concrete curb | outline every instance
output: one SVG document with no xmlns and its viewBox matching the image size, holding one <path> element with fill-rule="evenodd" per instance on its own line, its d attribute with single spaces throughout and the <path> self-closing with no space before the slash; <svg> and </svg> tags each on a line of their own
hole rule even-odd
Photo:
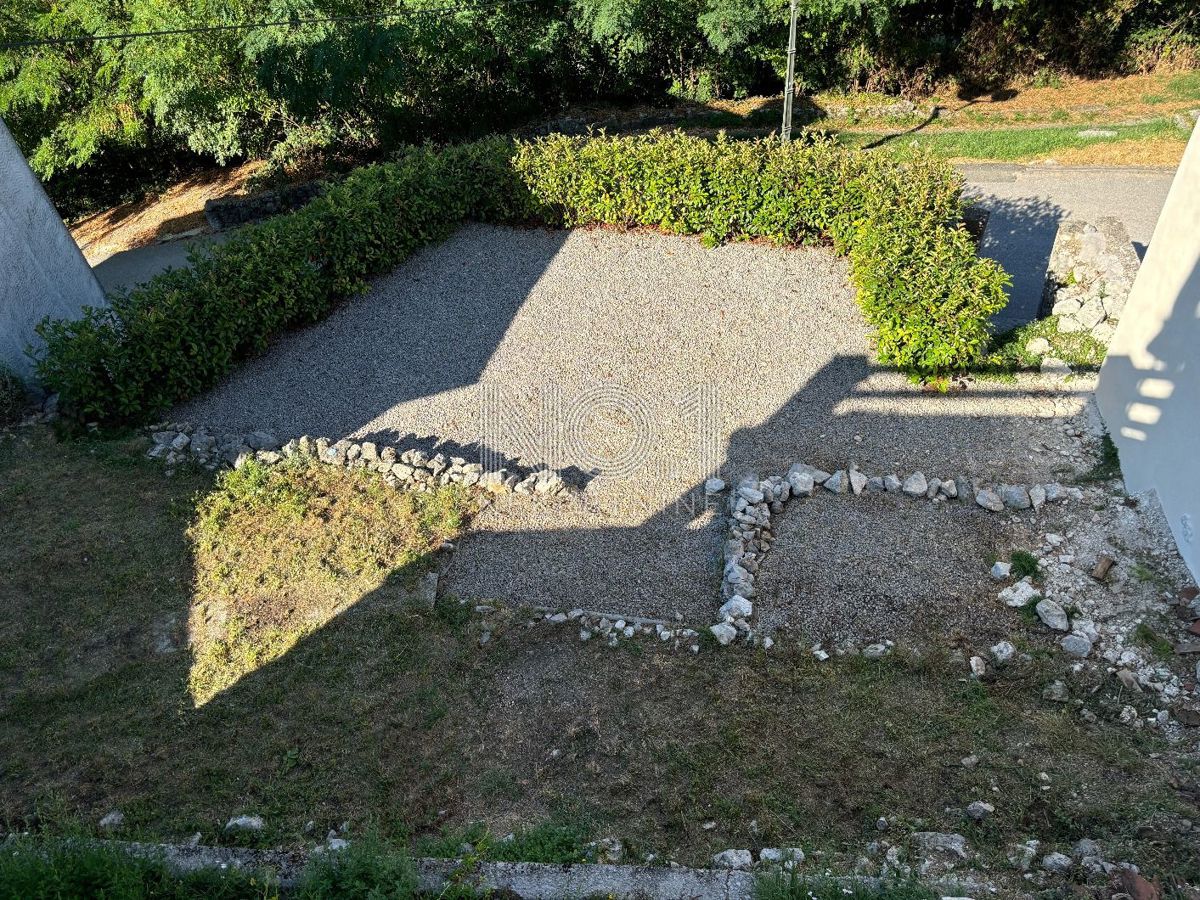
<svg viewBox="0 0 1200 900">
<path fill-rule="evenodd" d="M 757 876 L 752 872 L 678 867 L 589 864 L 559 864 L 482 862 L 465 865 L 462 859 L 415 858 L 420 890 L 435 894 L 452 882 L 503 893 L 527 900 L 566 900 L 602 897 L 612 900 L 753 900 Z M 170 869 L 180 874 L 207 869 L 242 869 L 250 871 L 272 870 L 284 889 L 295 886 L 311 854 L 302 850 L 265 850 L 114 841 L 96 842 L 140 857 L 161 859 Z M 878 887 L 879 878 L 835 879 L 852 882 L 865 888 Z"/>
</svg>

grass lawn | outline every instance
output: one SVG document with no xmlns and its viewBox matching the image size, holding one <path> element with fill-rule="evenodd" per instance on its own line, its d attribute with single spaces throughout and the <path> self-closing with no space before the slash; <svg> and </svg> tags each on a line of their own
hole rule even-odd
<svg viewBox="0 0 1200 900">
<path fill-rule="evenodd" d="M 1195 782 L 1157 736 L 1115 725 L 1122 703 L 1111 682 L 1071 678 L 1074 703 L 1044 702 L 1041 691 L 1067 663 L 1045 643 L 1013 630 L 1032 660 L 981 681 L 969 680 L 963 654 L 980 651 L 959 640 L 874 661 L 852 656 L 819 663 L 803 649 L 677 652 L 655 640 L 624 642 L 614 650 L 517 609 L 485 619 L 448 597 L 429 610 L 406 602 L 412 579 L 470 512 L 463 495 L 445 493 L 416 500 L 364 479 L 338 479 L 298 467 L 226 476 L 181 472 L 168 480 L 135 439 L 60 441 L 36 427 L 0 439 L 0 740 L 0 818 L 48 834 L 94 832 L 100 815 L 119 807 L 127 819 L 121 837 L 285 846 L 309 846 L 340 825 L 422 853 L 453 853 L 468 839 L 485 858 L 581 859 L 588 839 L 618 836 L 634 860 L 649 852 L 696 865 L 725 847 L 802 846 L 817 870 L 849 871 L 887 816 L 892 841 L 923 829 L 961 831 L 984 861 L 1002 867 L 1007 843 L 1036 837 L 1057 850 L 1085 836 L 1100 841 L 1112 859 L 1135 858 L 1146 872 L 1200 879 L 1200 861 L 1172 823 L 1200 815 L 1177 791 Z M 263 832 L 234 839 L 222 826 L 239 812 L 264 816 Z M 960 811 L 977 798 L 996 805 L 994 817 L 974 825 Z M 1100 718 L 1091 726 L 1078 715 L 1083 703 Z"/>
</svg>

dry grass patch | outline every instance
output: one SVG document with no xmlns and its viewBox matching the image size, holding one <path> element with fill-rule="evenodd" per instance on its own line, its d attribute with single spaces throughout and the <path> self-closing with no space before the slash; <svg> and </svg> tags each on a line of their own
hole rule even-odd
<svg viewBox="0 0 1200 900">
<path fill-rule="evenodd" d="M 1134 166 L 1176 168 L 1180 163 L 1186 144 L 1186 136 L 1181 132 L 1181 138 L 1150 138 L 1108 143 L 1098 143 L 1085 147 L 1064 148 L 1053 153 L 1053 160 L 1063 165 Z M 1034 161 L 1040 157 L 1034 156 L 1025 161 Z"/>
<path fill-rule="evenodd" d="M 172 185 L 163 191 L 149 194 L 143 198 L 86 216 L 71 225 L 71 233 L 90 264 L 95 265 L 117 253 L 154 243 L 168 237 L 207 227 L 203 206 L 207 200 L 247 193 L 251 179 L 264 168 L 262 162 L 252 161 L 235 167 L 217 168 L 199 172 Z"/>
<path fill-rule="evenodd" d="M 467 516 L 468 494 L 456 485 L 425 494 L 398 491 L 366 471 L 347 472 L 293 459 L 271 468 L 252 462 L 221 476 L 215 490 L 200 502 L 196 521 L 189 531 L 195 554 L 194 598 L 189 621 L 190 639 L 195 660 L 189 684 L 197 705 L 203 703 L 248 673 L 283 655 L 296 643 L 390 580 L 403 592 L 431 565 L 431 553 L 459 532 Z"/>
</svg>

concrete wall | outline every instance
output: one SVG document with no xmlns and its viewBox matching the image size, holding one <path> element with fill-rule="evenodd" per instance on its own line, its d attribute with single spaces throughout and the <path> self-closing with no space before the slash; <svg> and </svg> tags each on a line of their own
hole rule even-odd
<svg viewBox="0 0 1200 900">
<path fill-rule="evenodd" d="M 27 346 L 38 344 L 34 328 L 44 317 L 77 318 L 82 307 L 102 305 L 106 302 L 104 294 L 87 263 L 4 124 L 0 120 L 0 361 L 25 379 L 32 378 L 32 364 L 25 352 Z"/>
<path fill-rule="evenodd" d="M 1101 413 L 1118 448 L 1127 486 L 1132 492 L 1155 488 L 1182 554 L 1195 577 L 1200 578 L 1200 128 L 1198 124 L 1186 150 L 1102 367 L 1097 393 Z"/>
</svg>

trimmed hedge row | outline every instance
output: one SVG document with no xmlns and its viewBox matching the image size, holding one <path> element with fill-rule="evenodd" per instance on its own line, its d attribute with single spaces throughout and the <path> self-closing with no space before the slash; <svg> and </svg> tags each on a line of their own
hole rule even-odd
<svg viewBox="0 0 1200 900">
<path fill-rule="evenodd" d="M 839 252 L 848 253 L 863 312 L 876 331 L 879 360 L 919 375 L 936 375 L 963 368 L 980 358 L 989 339 L 988 318 L 1004 306 L 1006 275 L 993 261 L 976 258 L 972 240 L 960 224 L 961 181 L 947 165 L 926 160 L 905 164 L 827 143 L 707 141 L 674 133 L 632 137 L 551 137 L 520 143 L 494 139 L 442 149 L 406 149 L 394 161 L 358 170 L 302 210 L 245 228 L 228 242 L 193 258 L 191 268 L 166 273 L 74 321 L 45 321 L 38 329 L 47 346 L 37 366 L 42 382 L 60 394 L 60 407 L 85 420 L 121 423 L 145 421 L 218 382 L 238 361 L 260 352 L 284 329 L 321 320 L 343 299 L 366 289 L 368 278 L 389 271 L 417 249 L 448 237 L 466 218 L 496 223 L 646 225 L 679 234 L 699 234 L 709 245 L 740 238 L 765 238 L 783 246 L 829 238 Z"/>
</svg>

